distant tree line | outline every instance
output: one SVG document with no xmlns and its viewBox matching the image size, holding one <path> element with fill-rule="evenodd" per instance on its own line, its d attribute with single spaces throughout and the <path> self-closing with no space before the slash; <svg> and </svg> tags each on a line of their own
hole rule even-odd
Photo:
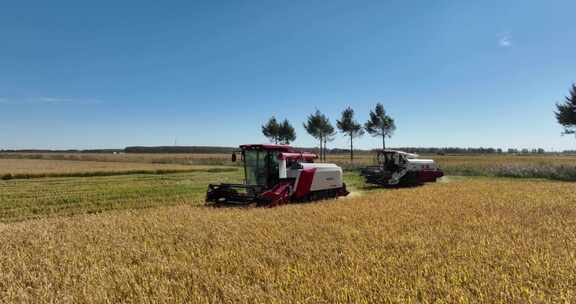
<svg viewBox="0 0 576 304">
<path fill-rule="evenodd" d="M 117 153 L 124 152 L 124 149 L 88 149 L 84 150 L 76 149 L 64 149 L 60 150 L 48 149 L 0 149 L 0 152 L 7 153 Z"/>
<path fill-rule="evenodd" d="M 236 149 L 232 147 L 225 147 L 203 146 L 156 146 L 152 147 L 140 146 L 133 146 L 131 147 L 126 147 L 124 150 L 125 153 L 203 153 L 207 154 L 216 153 L 231 153 Z"/>
</svg>

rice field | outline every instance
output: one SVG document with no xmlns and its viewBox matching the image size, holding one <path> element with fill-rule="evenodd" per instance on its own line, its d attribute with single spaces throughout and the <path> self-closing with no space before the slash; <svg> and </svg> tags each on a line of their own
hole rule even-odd
<svg viewBox="0 0 576 304">
<path fill-rule="evenodd" d="M 177 165 L 185 156 L 162 155 L 166 163 L 159 164 L 141 155 L 138 161 L 114 161 L 39 159 L 0 159 L 0 173 L 37 178 L 0 180 L 0 303 L 93 303 L 112 302 L 135 303 L 374 303 L 488 302 L 503 303 L 558 302 L 576 302 L 576 183 L 527 178 L 523 179 L 447 176 L 438 183 L 413 188 L 381 189 L 364 185 L 355 170 L 345 172 L 345 181 L 352 191 L 350 197 L 314 203 L 290 205 L 271 209 L 214 209 L 202 207 L 207 183 L 242 182 L 242 173 L 239 167 L 202 165 L 214 161 L 214 156 L 187 156 L 196 159 L 197 164 Z M 433 156 L 446 171 L 494 176 L 496 167 L 541 168 L 571 166 L 573 157 L 531 156 Z M 346 164 L 346 156 L 332 157 L 329 161 Z M 368 165 L 372 156 L 364 156 L 359 160 Z M 221 165 L 231 163 L 221 155 Z M 179 172 L 163 171 L 171 169 L 192 171 Z"/>
<path fill-rule="evenodd" d="M 196 153 L 192 154 L 178 153 L 163 154 L 153 153 L 119 153 L 115 154 L 109 153 L 67 153 L 60 152 L 56 153 L 0 153 L 0 159 L 30 159 L 53 160 L 84 161 L 109 162 L 149 163 L 160 164 L 202 165 L 232 165 L 229 154 L 208 154 Z"/>
<path fill-rule="evenodd" d="M 467 155 L 461 154 L 459 155 L 420 155 L 420 158 L 433 159 L 443 168 L 447 170 L 459 170 L 463 168 L 484 169 L 504 165 L 545 165 L 549 166 L 570 165 L 576 165 L 576 155 L 554 155 L 550 154 L 546 155 L 528 154 L 529 155 L 499 154 L 471 154 Z M 349 155 L 345 154 L 339 154 L 335 155 L 329 155 L 328 160 L 334 162 L 344 165 L 350 164 Z M 375 162 L 374 155 L 366 154 L 361 154 L 356 158 L 354 163 L 358 165 L 365 165 Z"/>
<path fill-rule="evenodd" d="M 170 174 L 136 174 L 104 176 L 26 179 L 0 181 L 0 223 L 42 218 L 52 216 L 66 216 L 75 214 L 94 213 L 120 209 L 134 209 L 183 204 L 202 205 L 208 183 L 225 182 L 241 182 L 239 169 L 234 168 L 217 172 L 202 170 L 184 173 Z"/>
<path fill-rule="evenodd" d="M 518 177 L 528 177 L 551 178 L 562 179 L 562 176 L 554 176 L 554 170 L 564 170 L 568 180 L 576 180 L 576 156 L 570 155 L 445 155 L 441 156 L 432 156 L 447 173 L 454 175 L 468 175 L 491 176 Z"/>
<path fill-rule="evenodd" d="M 576 156 L 572 155 L 536 155 L 532 154 L 524 155 L 517 155 L 502 154 L 498 155 L 422 155 L 421 158 L 426 158 L 435 160 L 445 173 L 450 175 L 504 177 L 527 178 L 541 178 L 570 181 L 576 181 Z M 336 163 L 349 170 L 356 170 L 361 167 L 374 162 L 373 156 L 362 154 L 352 165 L 346 155 L 333 155 L 328 158 L 328 161 Z"/>
<path fill-rule="evenodd" d="M 63 176 L 94 175 L 110 173 L 111 174 L 143 173 L 148 172 L 152 173 L 157 172 L 184 172 L 194 170 L 211 170 L 213 166 L 199 165 L 161 164 L 149 163 L 118 162 L 88 161 L 58 160 L 31 159 L 0 159 L 0 177 L 5 179 L 12 178 L 22 178 Z"/>
<path fill-rule="evenodd" d="M 160 154 L 158 153 L 122 153 L 118 154 L 104 153 L 0 153 L 0 159 L 33 159 L 56 160 L 92 161 L 105 162 L 120 162 L 143 163 L 199 165 L 232 165 L 229 154 L 217 153 L 212 154 L 200 153 L 189 154 L 181 153 Z M 547 154 L 543 155 L 533 154 L 522 155 L 506 154 L 461 154 L 459 155 L 421 155 L 422 158 L 431 158 L 436 160 L 444 167 L 476 166 L 489 167 L 495 164 L 511 164 L 515 165 L 532 164 L 571 165 L 576 164 L 576 155 L 561 155 Z M 350 165 L 349 155 L 345 153 L 338 154 L 328 154 L 328 161 L 344 165 Z M 362 165 L 371 164 L 374 160 L 374 154 L 363 152 L 355 155 L 355 164 Z"/>
<path fill-rule="evenodd" d="M 576 155 L 558 155 L 548 154 L 544 155 L 530 154 L 525 155 L 501 154 L 472 155 L 424 155 L 420 157 L 434 159 L 447 174 L 454 175 L 484 176 L 523 177 L 549 178 L 563 180 L 576 180 Z M 239 164 L 231 162 L 229 154 L 167 154 L 125 153 L 117 154 L 95 153 L 0 153 L 0 176 L 2 175 L 4 163 L 11 163 L 10 159 L 14 160 L 17 167 L 17 160 L 33 159 L 40 160 L 65 161 L 86 161 L 97 162 L 91 166 L 110 166 L 110 168 L 103 168 L 103 171 L 112 171 L 116 165 L 107 165 L 103 163 L 130 163 L 129 168 L 141 168 L 147 165 L 139 165 L 135 163 L 152 164 L 162 167 L 171 165 L 202 166 L 235 166 Z M 349 154 L 328 154 L 328 161 L 336 163 L 346 169 L 354 170 L 358 168 L 375 162 L 373 154 L 364 152 L 357 154 L 354 163 L 350 163 Z M 70 166 L 65 164 L 60 165 L 54 161 L 52 168 L 57 171 Z"/>
<path fill-rule="evenodd" d="M 366 192 L 340 200 L 267 209 L 209 209 L 186 203 L 174 206 L 40 219 L 0 225 L 0 302 L 71 303 L 119 302 L 128 303 L 343 303 L 373 303 L 390 302 L 413 303 L 448 302 L 532 303 L 537 302 L 571 303 L 576 300 L 576 183 L 526 179 L 450 178 L 446 181 L 422 187 Z"/>
</svg>

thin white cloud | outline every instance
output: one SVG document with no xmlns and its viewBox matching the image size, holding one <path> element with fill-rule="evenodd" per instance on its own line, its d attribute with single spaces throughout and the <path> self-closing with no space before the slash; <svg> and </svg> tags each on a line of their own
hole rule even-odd
<svg viewBox="0 0 576 304">
<path fill-rule="evenodd" d="M 512 46 L 512 38 L 510 34 L 508 33 L 502 33 L 504 34 L 500 34 L 498 40 L 498 45 L 501 47 L 507 48 Z"/>
<path fill-rule="evenodd" d="M 81 105 L 98 104 L 102 102 L 98 99 L 88 98 L 71 98 L 49 97 L 43 97 L 21 98 L 12 98 L 0 97 L 0 104 L 15 105 Z"/>
<path fill-rule="evenodd" d="M 36 102 L 45 103 L 66 103 L 71 102 L 74 100 L 70 99 L 61 98 L 51 97 L 40 97 L 34 100 L 38 101 Z"/>
</svg>

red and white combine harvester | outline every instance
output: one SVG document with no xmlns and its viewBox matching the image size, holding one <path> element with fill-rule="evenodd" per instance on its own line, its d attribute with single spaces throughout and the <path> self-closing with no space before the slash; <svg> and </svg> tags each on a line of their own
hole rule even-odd
<svg viewBox="0 0 576 304">
<path fill-rule="evenodd" d="M 444 175 L 442 170 L 437 166 L 434 160 L 426 159 L 418 159 L 418 155 L 394 150 L 379 150 L 377 156 L 377 165 L 363 168 L 360 175 L 364 177 L 366 183 L 383 186 L 412 185 L 422 184 L 428 182 L 434 182 Z"/>
<path fill-rule="evenodd" d="M 241 205 L 251 205 L 271 207 L 294 202 L 303 202 L 345 196 L 349 193 L 343 181 L 342 169 L 335 164 L 315 163 L 316 154 L 296 151 L 292 147 L 285 145 L 259 144 L 257 145 L 240 145 L 241 155 L 244 165 L 245 180 L 243 184 L 210 184 L 206 197 L 206 204 L 212 206 Z M 235 152 L 232 156 L 232 160 L 237 161 Z"/>
</svg>

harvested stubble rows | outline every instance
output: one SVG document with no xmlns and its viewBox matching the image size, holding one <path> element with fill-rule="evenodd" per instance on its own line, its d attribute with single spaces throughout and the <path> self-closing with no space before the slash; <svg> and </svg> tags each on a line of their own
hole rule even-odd
<svg viewBox="0 0 576 304">
<path fill-rule="evenodd" d="M 239 170 L 235 168 L 213 173 L 217 168 L 212 168 L 207 171 L 198 171 L 183 173 L 159 175 L 155 174 L 139 174 L 114 176 L 51 178 L 0 181 L 0 222 L 8 222 L 59 215 L 67 215 L 87 213 L 96 213 L 109 210 L 142 208 L 181 204 L 201 204 L 205 195 L 207 184 L 221 181 L 228 182 L 238 182 Z"/>
<path fill-rule="evenodd" d="M 31 301 L 40 303 L 57 302 L 133 302 L 216 302 L 273 302 L 280 303 L 299 302 L 322 303 L 347 302 L 431 302 L 441 300 L 449 302 L 572 302 L 576 300 L 576 185 L 571 183 L 525 180 L 493 180 L 481 178 L 428 185 L 423 187 L 381 191 L 341 200 L 268 209 L 211 209 L 199 207 L 179 206 L 13 223 L 0 226 L 0 302 Z"/>
<path fill-rule="evenodd" d="M 213 154 L 195 153 L 125 153 L 116 154 L 106 153 L 0 153 L 0 159 L 31 159 L 54 160 L 92 161 L 105 162 L 128 162 L 166 164 L 202 165 L 230 165 L 230 155 L 218 153 Z"/>
<path fill-rule="evenodd" d="M 143 173 L 163 174 L 181 172 L 204 171 L 214 171 L 227 168 L 218 168 L 213 166 L 199 165 L 159 164 L 147 163 L 115 162 L 79 161 L 55 160 L 29 159 L 0 159 L 0 179 L 6 180 L 11 179 L 18 179 L 48 177 L 61 177 L 72 176 L 76 177 L 91 176 L 100 176 Z M 230 167 L 227 169 L 236 170 Z"/>
</svg>

